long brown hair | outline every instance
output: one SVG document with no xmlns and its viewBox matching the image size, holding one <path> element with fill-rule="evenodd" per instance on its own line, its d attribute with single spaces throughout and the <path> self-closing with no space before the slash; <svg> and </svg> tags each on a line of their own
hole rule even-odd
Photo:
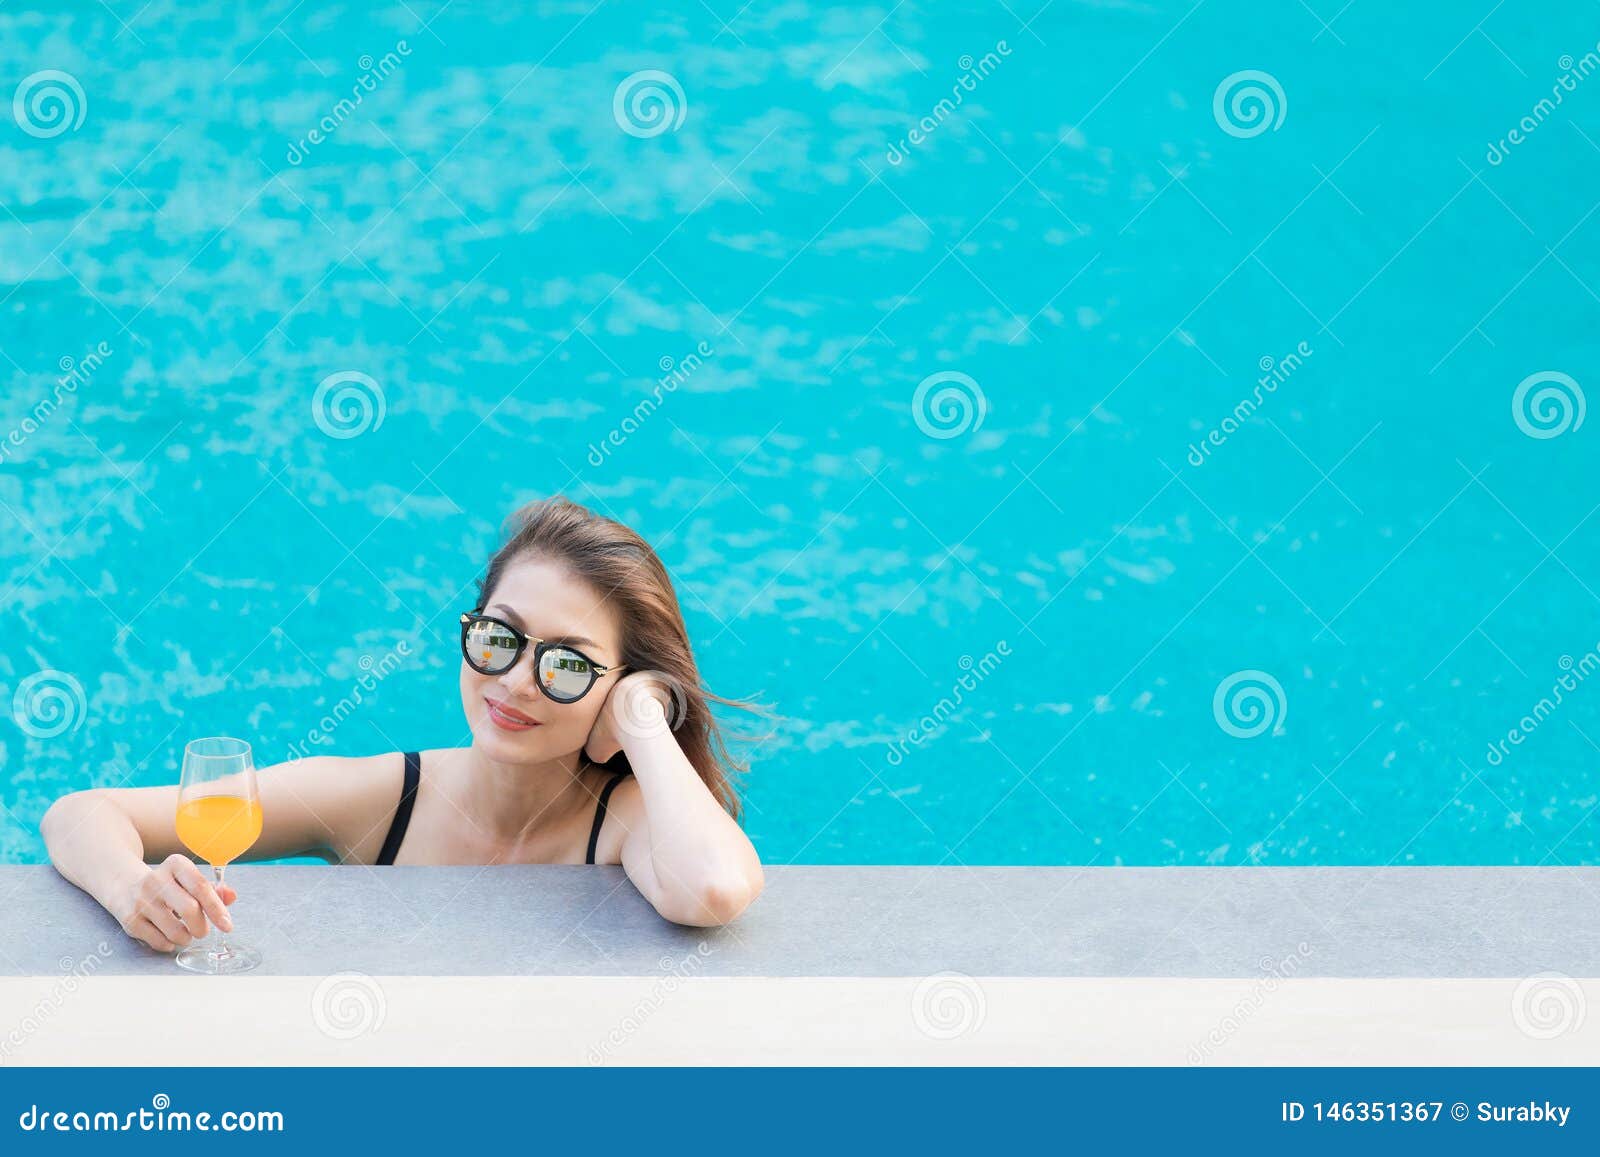
<svg viewBox="0 0 1600 1157">
<path fill-rule="evenodd" d="M 621 628 L 621 665 L 630 672 L 651 672 L 664 676 L 674 699 L 667 713 L 684 755 L 719 802 L 737 818 L 741 805 L 732 779 L 747 768 L 730 753 L 710 706 L 712 702 L 751 711 L 751 705 L 712 694 L 703 684 L 690 645 L 682 612 L 669 573 L 651 546 L 633 530 L 560 496 L 523 505 L 507 519 L 507 539 L 491 558 L 479 586 L 479 609 L 484 606 L 508 564 L 529 555 L 559 563 L 586 582 L 617 610 Z M 620 753 L 607 765 L 626 771 L 626 755 Z"/>
</svg>

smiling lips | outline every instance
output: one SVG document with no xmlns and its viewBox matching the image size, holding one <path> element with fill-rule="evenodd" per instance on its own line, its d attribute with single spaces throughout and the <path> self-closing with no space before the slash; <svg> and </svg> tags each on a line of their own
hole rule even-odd
<svg viewBox="0 0 1600 1157">
<path fill-rule="evenodd" d="M 488 717 L 497 727 L 509 731 L 524 731 L 541 725 L 539 721 L 511 707 L 502 701 L 498 701 L 485 697 Z"/>
</svg>

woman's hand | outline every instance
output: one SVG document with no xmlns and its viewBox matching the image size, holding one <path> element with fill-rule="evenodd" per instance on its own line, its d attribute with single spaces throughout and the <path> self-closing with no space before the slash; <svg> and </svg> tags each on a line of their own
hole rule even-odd
<svg viewBox="0 0 1600 1157">
<path fill-rule="evenodd" d="M 236 891 L 225 884 L 218 890 L 189 858 L 175 853 L 158 865 L 146 867 L 127 884 L 117 902 L 109 908 L 129 936 L 161 952 L 172 951 L 208 934 L 212 922 L 225 933 L 233 928 L 226 906 L 236 899 Z"/>
<path fill-rule="evenodd" d="M 680 702 L 663 676 L 652 672 L 633 672 L 616 681 L 608 693 L 585 746 L 585 754 L 596 763 L 606 763 L 621 750 L 625 738 L 647 738 L 670 731 L 673 720 L 670 716 L 676 702 Z"/>
</svg>

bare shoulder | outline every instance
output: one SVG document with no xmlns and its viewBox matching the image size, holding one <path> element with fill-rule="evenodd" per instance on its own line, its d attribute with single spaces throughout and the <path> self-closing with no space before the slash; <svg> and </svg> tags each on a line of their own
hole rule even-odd
<svg viewBox="0 0 1600 1157">
<path fill-rule="evenodd" d="M 387 823 L 398 802 L 403 787 L 404 760 L 400 751 L 355 757 L 313 756 L 264 768 L 257 778 L 269 827 L 314 837 L 337 860 L 361 860 L 366 844 L 374 841 L 380 846 Z"/>
<path fill-rule="evenodd" d="M 354 798 L 389 787 L 399 788 L 403 777 L 403 755 L 397 751 L 364 756 L 310 756 L 264 768 L 258 773 L 263 787 L 269 782 L 307 790 L 310 794 L 319 798 L 326 796 L 329 800 Z"/>
</svg>

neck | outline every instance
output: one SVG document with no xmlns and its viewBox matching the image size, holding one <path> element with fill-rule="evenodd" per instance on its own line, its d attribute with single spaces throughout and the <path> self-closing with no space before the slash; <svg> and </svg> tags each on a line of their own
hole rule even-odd
<svg viewBox="0 0 1600 1157">
<path fill-rule="evenodd" d="M 476 828 L 495 840 L 509 842 L 528 835 L 566 816 L 584 795 L 578 776 L 579 754 L 531 765 L 502 763 L 483 756 L 474 746 L 457 751 L 452 801 Z"/>
</svg>

